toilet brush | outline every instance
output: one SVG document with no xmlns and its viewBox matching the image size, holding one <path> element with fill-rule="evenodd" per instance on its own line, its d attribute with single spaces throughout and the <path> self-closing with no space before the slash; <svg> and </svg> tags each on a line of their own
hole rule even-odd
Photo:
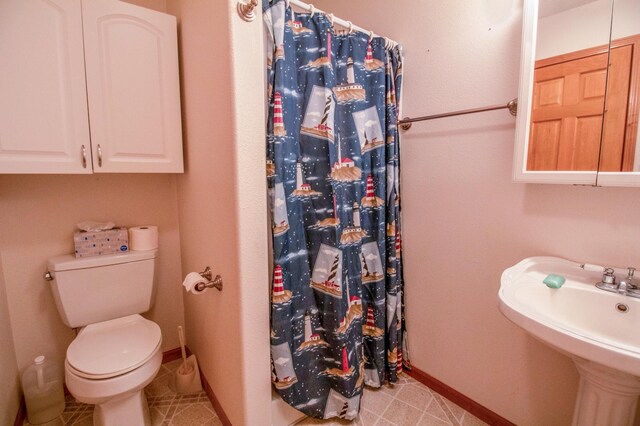
<svg viewBox="0 0 640 426">
<path fill-rule="evenodd" d="M 182 357 L 183 363 L 175 370 L 174 381 L 174 386 L 176 393 L 183 394 L 194 393 L 202 391 L 202 385 L 198 366 L 195 354 L 193 354 L 188 357 L 186 355 L 184 334 L 181 326 L 178 326 L 179 341 L 180 341 Z"/>
</svg>

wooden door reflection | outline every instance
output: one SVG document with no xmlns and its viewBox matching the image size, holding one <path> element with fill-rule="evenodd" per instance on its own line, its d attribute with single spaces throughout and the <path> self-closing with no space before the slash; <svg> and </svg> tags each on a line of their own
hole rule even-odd
<svg viewBox="0 0 640 426">
<path fill-rule="evenodd" d="M 612 43 L 611 56 L 607 51 L 609 46 L 602 46 L 570 53 L 537 61 L 535 66 L 531 121 L 527 161 L 527 171 L 597 171 L 632 171 L 636 140 L 638 109 L 637 82 L 639 71 L 638 37 L 629 37 Z M 609 75 L 607 81 L 607 65 L 609 65 Z M 605 113 L 605 93 L 607 108 Z"/>
</svg>

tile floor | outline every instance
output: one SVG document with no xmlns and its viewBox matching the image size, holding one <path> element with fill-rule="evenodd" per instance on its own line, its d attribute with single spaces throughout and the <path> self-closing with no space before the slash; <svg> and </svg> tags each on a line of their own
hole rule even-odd
<svg viewBox="0 0 640 426">
<path fill-rule="evenodd" d="M 341 420 L 321 420 L 306 418 L 296 425 L 322 425 L 386 426 L 390 425 L 403 426 L 477 426 L 486 424 L 458 406 L 405 374 L 396 385 L 385 385 L 379 389 L 366 388 L 362 400 L 361 411 L 357 419 L 352 422 Z M 181 360 L 176 360 L 162 365 L 159 373 L 152 383 L 145 388 L 153 426 L 216 426 L 222 424 L 204 392 L 188 395 L 177 395 L 168 387 L 174 370 L 180 365 Z M 65 411 L 56 419 L 41 426 L 92 426 L 93 406 L 80 403 L 68 395 Z M 31 426 L 26 420 L 23 426 Z"/>
<path fill-rule="evenodd" d="M 175 370 L 180 364 L 182 360 L 176 360 L 162 365 L 160 370 L 154 381 L 145 388 L 146 395 L 150 410 L 152 426 L 213 426 L 222 425 L 209 400 L 204 392 L 186 395 L 177 395 L 168 386 Z M 93 426 L 93 406 L 79 403 L 71 396 L 67 396 L 65 411 L 57 419 L 40 426 L 61 426 L 65 425 L 82 426 Z M 26 420 L 23 426 L 31 426 Z"/>
<path fill-rule="evenodd" d="M 340 420 L 320 420 L 308 418 L 301 421 L 295 425 L 329 425 L 386 426 L 390 425 L 403 426 L 412 426 L 416 425 L 425 426 L 472 426 L 487 425 L 485 423 L 452 402 L 407 375 L 403 374 L 396 385 L 385 385 L 379 389 L 365 388 L 359 416 L 355 421 L 351 422 Z"/>
</svg>

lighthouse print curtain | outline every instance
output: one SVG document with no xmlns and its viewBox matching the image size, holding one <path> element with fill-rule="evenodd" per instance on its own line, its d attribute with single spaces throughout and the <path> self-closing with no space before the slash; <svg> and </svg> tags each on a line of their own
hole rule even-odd
<svg viewBox="0 0 640 426">
<path fill-rule="evenodd" d="M 402 74 L 402 60 L 399 48 L 386 48 L 384 39 L 359 32 L 340 31 L 333 27 L 328 17 L 319 13 L 294 13 L 284 0 L 264 1 L 264 16 L 268 34 L 268 101 L 267 173 L 273 238 L 273 276 L 271 292 L 271 348 L 273 384 L 284 400 L 297 409 L 312 417 L 354 419 L 358 414 L 363 385 L 379 387 L 384 380 L 395 382 L 402 371 L 402 278 L 398 132 L 396 126 Z"/>
</svg>

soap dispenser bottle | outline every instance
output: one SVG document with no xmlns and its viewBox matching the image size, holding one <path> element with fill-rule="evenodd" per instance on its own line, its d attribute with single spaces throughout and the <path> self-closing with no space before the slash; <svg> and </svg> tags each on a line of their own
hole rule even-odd
<svg viewBox="0 0 640 426">
<path fill-rule="evenodd" d="M 65 405 L 65 401 L 63 389 L 63 378 L 61 369 L 53 362 L 46 360 L 44 356 L 35 357 L 34 363 L 26 368 L 22 375 L 21 379 L 26 405 L 28 422 L 35 425 L 45 423 L 52 420 L 61 415 L 64 410 Z"/>
</svg>

